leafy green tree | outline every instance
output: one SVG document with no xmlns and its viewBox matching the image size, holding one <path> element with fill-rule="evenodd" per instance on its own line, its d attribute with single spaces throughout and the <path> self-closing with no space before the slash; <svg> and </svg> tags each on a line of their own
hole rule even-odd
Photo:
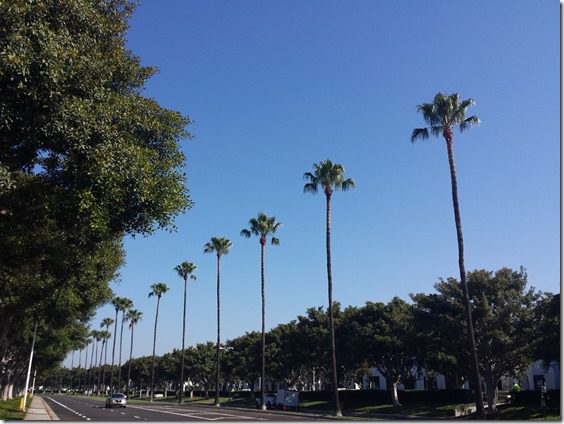
<svg viewBox="0 0 564 424">
<path fill-rule="evenodd" d="M 218 346 L 211 342 L 201 343 L 192 348 L 188 348 L 186 352 L 185 365 L 190 371 L 189 378 L 198 387 L 205 391 L 205 396 L 207 399 L 210 386 L 210 382 L 214 381 L 214 371 L 217 370 L 216 353 L 216 347 Z"/>
<path fill-rule="evenodd" d="M 126 384 L 126 395 L 129 396 L 129 388 L 131 377 L 131 371 L 132 355 L 133 347 L 134 333 L 135 325 L 142 319 L 143 313 L 135 309 L 129 309 L 127 312 L 126 319 L 129 323 L 130 333 L 131 338 L 130 341 L 130 351 L 128 369 L 128 374 Z"/>
<path fill-rule="evenodd" d="M 334 320 L 332 310 L 333 303 L 332 296 L 332 281 L 330 237 L 331 231 L 331 197 L 334 191 L 342 190 L 346 191 L 350 188 L 355 188 L 355 182 L 350 178 L 345 179 L 345 170 L 343 166 L 339 164 L 334 164 L 329 160 L 325 160 L 314 165 L 314 172 L 305 172 L 304 179 L 310 181 L 304 185 L 304 193 L 317 193 L 319 187 L 324 191 L 326 198 L 326 247 L 327 267 L 328 289 L 328 309 L 330 323 L 332 362 L 333 407 L 334 411 L 334 415 L 338 417 L 342 416 L 338 393 L 337 363 L 336 358 L 335 337 Z"/>
<path fill-rule="evenodd" d="M 527 289 L 527 276 L 523 269 L 517 272 L 505 267 L 495 272 L 479 270 L 468 273 L 467 280 L 470 300 L 474 306 L 473 325 L 477 335 L 476 341 L 480 370 L 485 384 L 489 415 L 495 413 L 497 400 L 497 383 L 504 374 L 516 376 L 527 369 L 533 357 L 536 335 L 534 322 L 535 316 L 535 307 L 540 296 L 532 288 Z M 465 371 L 470 372 L 472 363 L 470 350 L 464 348 L 466 335 L 452 330 L 463 321 L 465 313 L 464 296 L 461 285 L 456 279 L 450 277 L 447 281 L 441 280 L 434 286 L 439 294 L 433 295 L 418 294 L 413 296 L 416 309 L 416 320 L 422 319 L 430 325 L 426 330 L 430 339 L 441 338 L 442 347 L 437 343 L 433 343 L 433 349 L 439 349 L 448 360 L 449 354 L 459 358 L 459 364 L 469 364 Z"/>
<path fill-rule="evenodd" d="M 216 383 L 215 406 L 220 407 L 219 398 L 220 372 L 220 260 L 222 255 L 228 254 L 232 245 L 231 241 L 225 238 L 219 237 L 212 237 L 209 242 L 206 243 L 204 247 L 204 253 L 210 253 L 215 252 L 217 257 L 217 334 L 216 357 Z"/>
<path fill-rule="evenodd" d="M 365 306 L 360 308 L 352 308 L 344 313 L 347 315 L 341 327 L 341 339 L 342 345 L 347 352 L 346 356 L 349 360 L 353 357 L 358 367 L 365 362 L 370 366 L 376 367 L 386 379 L 391 396 L 393 405 L 397 407 L 401 406 L 398 397 L 398 387 L 400 383 L 407 381 L 412 375 L 417 366 L 415 359 L 415 346 L 413 342 L 413 318 L 412 307 L 398 297 L 394 297 L 388 304 L 367 302 Z"/>
<path fill-rule="evenodd" d="M 264 266 L 264 251 L 269 235 L 275 233 L 280 228 L 281 223 L 276 221 L 276 217 L 269 217 L 265 214 L 261 212 L 257 217 L 249 219 L 249 229 L 243 229 L 240 234 L 248 239 L 253 235 L 258 236 L 261 248 L 261 291 L 262 313 L 262 328 L 261 332 L 262 354 L 261 377 L 261 410 L 266 411 L 265 394 L 266 369 L 265 354 L 266 347 L 265 338 L 265 289 Z M 270 241 L 274 245 L 279 245 L 279 239 L 273 236 Z"/>
<path fill-rule="evenodd" d="M 560 313 L 561 309 L 560 294 L 544 293 L 535 307 L 535 326 L 537 337 L 537 341 L 534 352 L 534 359 L 543 361 L 544 367 L 547 369 L 553 361 L 560 363 L 560 343 L 561 339 L 560 322 Z"/>
<path fill-rule="evenodd" d="M 58 315 L 49 325 L 63 327 L 73 320 L 82 321 L 112 296 L 108 286 L 123 261 L 122 241 L 124 234 L 150 234 L 158 228 L 173 228 L 173 217 L 191 206 L 182 168 L 184 157 L 179 146 L 180 139 L 190 138 L 185 129 L 190 120 L 142 95 L 145 82 L 157 69 L 141 66 L 141 60 L 126 48 L 126 33 L 135 2 L 127 0 L 88 2 L 66 2 L 48 0 L 39 2 L 0 2 L 0 52 L 0 216 L 0 362 L 4 363 L 11 351 L 22 342 L 23 315 Z M 55 300 L 63 301 L 57 309 L 51 309 Z"/>
<path fill-rule="evenodd" d="M 460 279 L 464 294 L 466 311 L 466 321 L 468 340 L 471 352 L 473 352 L 474 378 L 476 383 L 476 402 L 478 418 L 484 419 L 484 411 L 481 386 L 479 383 L 481 379 L 478 362 L 474 330 L 472 326 L 472 309 L 470 304 L 466 280 L 466 274 L 464 262 L 464 247 L 458 193 L 453 144 L 454 140 L 453 135 L 454 126 L 458 126 L 461 132 L 480 122 L 477 116 L 466 117 L 466 110 L 475 103 L 473 99 L 460 100 L 459 93 L 448 95 L 438 92 L 431 103 L 423 103 L 417 106 L 418 112 L 422 113 L 424 120 L 430 127 L 417 128 L 412 131 L 411 139 L 412 143 L 419 139 L 428 139 L 430 134 L 437 137 L 442 135 L 446 143 L 450 172 L 452 197 L 458 245 L 459 267 Z"/>
<path fill-rule="evenodd" d="M 184 371 L 185 349 L 186 316 L 186 307 L 187 287 L 188 277 L 196 281 L 196 276 L 193 274 L 196 269 L 196 265 L 192 263 L 185 261 L 175 267 L 174 269 L 181 278 L 183 278 L 184 284 L 183 320 L 182 335 L 181 365 L 180 372 L 180 383 L 179 404 L 183 404 L 184 380 Z"/>
<path fill-rule="evenodd" d="M 155 386 L 154 382 L 155 382 L 154 376 L 155 370 L 155 354 L 157 333 L 157 329 L 158 315 L 161 297 L 165 293 L 169 290 L 168 286 L 164 283 L 155 283 L 151 285 L 151 292 L 147 295 L 150 297 L 155 296 L 157 299 L 156 313 L 155 317 L 154 332 L 152 360 L 151 383 L 151 388 L 150 401 L 153 401 L 154 395 Z"/>
<path fill-rule="evenodd" d="M 125 319 L 126 312 L 133 307 L 133 303 L 130 299 L 126 298 L 120 298 L 119 308 L 122 313 L 121 327 L 120 334 L 120 342 L 118 360 L 118 381 L 117 386 L 119 391 L 121 391 L 121 376 L 122 372 L 121 361 L 123 334 L 123 330 Z"/>
</svg>

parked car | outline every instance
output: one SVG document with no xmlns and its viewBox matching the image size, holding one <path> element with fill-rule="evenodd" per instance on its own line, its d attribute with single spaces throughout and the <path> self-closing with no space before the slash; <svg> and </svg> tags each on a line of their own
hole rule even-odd
<svg viewBox="0 0 564 424">
<path fill-rule="evenodd" d="M 127 404 L 127 396 L 121 393 L 112 393 L 106 400 L 106 405 L 105 403 L 106 408 L 111 408 L 115 406 L 119 406 L 123 408 L 125 408 Z"/>
<path fill-rule="evenodd" d="M 277 403 L 277 394 L 275 393 L 265 393 L 265 404 L 268 409 L 276 407 Z M 260 396 L 256 398 L 256 409 L 260 408 L 261 404 L 261 398 Z"/>
</svg>

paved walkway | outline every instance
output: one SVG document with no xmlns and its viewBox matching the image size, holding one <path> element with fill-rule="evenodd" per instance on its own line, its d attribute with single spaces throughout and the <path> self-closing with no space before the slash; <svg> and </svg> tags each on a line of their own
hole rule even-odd
<svg viewBox="0 0 564 424">
<path fill-rule="evenodd" d="M 59 419 L 46 402 L 39 396 L 35 395 L 32 399 L 31 403 L 23 420 L 37 420 L 42 421 L 57 420 Z"/>
</svg>

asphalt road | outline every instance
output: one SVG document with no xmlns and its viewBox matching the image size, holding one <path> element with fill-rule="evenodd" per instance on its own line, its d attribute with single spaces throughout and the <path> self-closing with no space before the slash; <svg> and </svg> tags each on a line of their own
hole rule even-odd
<svg viewBox="0 0 564 424">
<path fill-rule="evenodd" d="M 217 408 L 212 406 L 191 404 L 185 405 L 164 404 L 160 403 L 146 404 L 130 404 L 125 408 L 118 408 L 106 409 L 103 400 L 79 398 L 66 395 L 41 395 L 61 420 L 72 421 L 175 421 L 216 421 L 220 420 L 229 421 L 299 421 L 327 419 L 327 417 L 288 414 L 268 411 L 264 412 L 248 409 L 238 409 L 226 407 Z"/>
</svg>

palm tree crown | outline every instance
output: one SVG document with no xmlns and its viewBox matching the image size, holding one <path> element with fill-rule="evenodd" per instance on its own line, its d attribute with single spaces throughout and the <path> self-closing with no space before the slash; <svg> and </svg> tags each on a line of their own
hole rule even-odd
<svg viewBox="0 0 564 424">
<path fill-rule="evenodd" d="M 174 269 L 180 277 L 186 280 L 189 278 L 195 280 L 196 280 L 196 276 L 192 274 L 196 270 L 197 266 L 190 262 L 185 261 L 175 267 Z"/>
<path fill-rule="evenodd" d="M 319 186 L 323 189 L 326 195 L 330 196 L 332 192 L 340 190 L 345 191 L 356 186 L 354 180 L 350 178 L 345 179 L 345 168 L 340 164 L 334 164 L 330 159 L 314 164 L 314 173 L 308 172 L 304 173 L 304 179 L 310 181 L 304 185 L 303 193 L 317 193 Z"/>
<path fill-rule="evenodd" d="M 418 139 L 428 139 L 430 134 L 438 137 L 442 135 L 450 142 L 452 139 L 452 130 L 454 126 L 458 126 L 461 132 L 467 129 L 471 126 L 480 122 L 479 118 L 476 116 L 465 117 L 467 108 L 475 104 L 474 99 L 468 99 L 461 101 L 458 93 L 454 93 L 449 95 L 439 92 L 435 96 L 432 103 L 423 103 L 417 106 L 418 112 L 422 113 L 424 120 L 430 126 L 425 128 L 417 128 L 412 131 L 411 141 L 414 142 Z"/>
<path fill-rule="evenodd" d="M 162 294 L 166 293 L 169 289 L 169 287 L 165 284 L 167 283 L 155 283 L 150 286 L 151 290 L 151 292 L 149 292 L 148 297 L 156 296 L 159 300 L 161 298 Z"/>
<path fill-rule="evenodd" d="M 143 313 L 142 312 L 135 309 L 130 309 L 125 316 L 125 321 L 126 321 L 130 322 L 129 327 L 131 327 L 137 324 L 142 318 Z"/>
<path fill-rule="evenodd" d="M 108 329 L 110 325 L 114 323 L 114 321 L 112 318 L 108 317 L 106 318 L 104 318 L 100 324 L 100 327 L 106 327 L 106 329 Z"/>
<path fill-rule="evenodd" d="M 265 245 L 267 238 L 269 234 L 273 234 L 283 225 L 279 222 L 277 222 L 275 217 L 268 217 L 265 213 L 260 212 L 257 217 L 249 220 L 249 229 L 243 229 L 240 234 L 249 239 L 251 235 L 255 235 L 260 237 L 260 241 L 261 245 Z M 274 245 L 279 245 L 279 239 L 275 237 L 272 237 L 271 242 Z"/>
<path fill-rule="evenodd" d="M 216 252 L 218 258 L 224 254 L 228 254 L 232 246 L 232 242 L 228 239 L 220 237 L 212 237 L 210 241 L 205 244 L 204 249 L 204 253 L 209 253 Z"/>
</svg>

